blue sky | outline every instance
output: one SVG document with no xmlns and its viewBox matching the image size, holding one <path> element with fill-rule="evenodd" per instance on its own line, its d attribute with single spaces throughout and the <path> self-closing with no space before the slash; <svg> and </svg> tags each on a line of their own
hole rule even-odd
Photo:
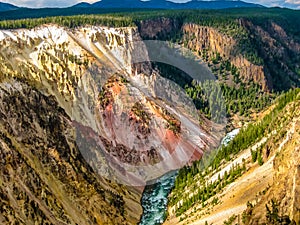
<svg viewBox="0 0 300 225">
<path fill-rule="evenodd" d="M 98 1 L 96 0 L 0 0 L 2 2 L 10 3 L 18 6 L 33 7 L 31 8 L 40 7 L 63 7 L 70 6 L 83 1 L 91 3 Z M 276 6 L 292 8 L 296 9 L 300 9 L 300 0 L 244 0 L 244 1 L 256 3 L 261 4 L 267 6 Z M 172 0 L 175 2 L 186 2 L 186 0 Z"/>
</svg>

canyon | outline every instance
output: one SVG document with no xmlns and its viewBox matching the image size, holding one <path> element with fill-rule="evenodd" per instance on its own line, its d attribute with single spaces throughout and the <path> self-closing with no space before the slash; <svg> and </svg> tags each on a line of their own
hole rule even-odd
<svg viewBox="0 0 300 225">
<path fill-rule="evenodd" d="M 1 157 L 6 163 L 2 165 L 1 185 L 3 196 L 2 221 L 24 221 L 27 225 L 32 219 L 42 223 L 83 224 L 93 222 L 109 224 L 137 223 L 141 214 L 140 200 L 143 188 L 147 182 L 161 176 L 166 172 L 177 169 L 188 163 L 201 158 L 203 152 L 217 146 L 221 134 L 211 132 L 208 128 L 212 125 L 205 121 L 200 127 L 197 120 L 178 104 L 186 98 L 184 93 L 175 89 L 170 82 L 162 77 L 147 64 L 131 62 L 135 44 L 140 38 L 136 28 L 84 27 L 72 30 L 54 25 L 45 25 L 29 30 L 23 29 L 11 31 L 7 30 L 0 31 L 1 56 L 1 149 L 5 150 Z M 169 85 L 166 94 L 159 90 L 165 85 Z M 86 210 L 82 212 L 82 207 L 87 204 L 92 204 Z M 170 95 L 178 101 L 168 101 Z M 139 44 L 138 51 L 146 52 Z M 32 171 L 27 176 L 23 176 L 26 171 Z M 58 209 L 52 213 L 51 207 Z M 109 215 L 103 214 L 103 208 Z"/>
<path fill-rule="evenodd" d="M 168 218 L 163 224 L 169 225 L 174 224 L 226 224 L 230 223 L 245 224 L 299 224 L 299 202 L 298 198 L 299 188 L 299 179 L 298 175 L 299 159 L 299 115 L 300 111 L 299 102 L 299 88 L 293 100 L 290 102 L 276 115 L 272 108 L 267 110 L 265 116 L 270 116 L 273 112 L 272 125 L 265 132 L 262 138 L 257 140 L 246 148 L 241 148 L 239 152 L 231 156 L 229 160 L 224 160 L 216 170 L 209 168 L 204 169 L 199 173 L 194 176 L 194 180 L 188 182 L 180 192 L 183 193 L 180 199 L 175 205 L 173 200 L 168 208 Z M 216 194 L 204 201 L 201 198 L 179 216 L 177 213 L 185 200 L 192 199 L 205 184 L 201 183 L 204 175 L 206 184 L 219 184 L 225 182 L 224 188 L 220 186 L 215 190 L 210 191 Z M 231 177 L 235 167 L 242 173 L 236 179 Z M 170 200 L 180 193 L 174 190 L 171 193 Z M 254 152 L 259 153 L 261 158 L 257 163 Z M 262 116 L 257 122 L 258 124 L 264 120 Z M 226 182 L 226 178 L 229 173 L 230 180 Z"/>
<path fill-rule="evenodd" d="M 253 83 L 258 85 L 262 92 L 284 91 L 299 85 L 299 61 L 300 45 L 298 39 L 287 32 L 284 27 L 274 21 L 268 22 L 268 26 L 259 25 L 248 19 L 237 19 L 236 33 L 214 26 L 181 21 L 175 18 L 163 17 L 136 21 L 136 26 L 123 27 L 85 24 L 81 26 L 71 27 L 48 23 L 31 28 L 5 29 L 0 30 L 0 147 L 1 151 L 0 194 L 0 224 L 138 224 L 143 212 L 141 200 L 145 186 L 153 183 L 164 174 L 192 164 L 218 147 L 226 131 L 226 120 L 219 123 L 199 114 L 192 99 L 185 93 L 185 89 L 174 81 L 166 78 L 153 62 L 156 58 L 164 62 L 171 62 L 156 54 L 155 48 L 164 51 L 159 44 L 174 45 L 174 52 L 183 49 L 189 51 L 199 67 L 195 76 L 188 73 L 191 67 L 179 65 L 186 61 L 174 58 L 175 65 L 188 74 L 190 79 L 209 77 L 218 84 L 238 87 L 244 82 L 248 88 Z M 288 152 L 282 150 L 277 154 L 283 154 L 284 164 L 273 158 L 274 162 L 282 165 L 274 168 L 276 181 L 281 184 L 287 181 L 291 191 L 284 196 L 285 204 L 298 201 L 295 194 L 298 190 L 297 170 L 293 175 L 295 182 L 285 176 L 290 167 L 286 160 L 293 160 L 293 172 L 298 161 L 297 154 L 292 149 L 299 144 L 294 140 Z M 293 115 L 285 120 L 293 123 L 283 123 L 285 127 L 292 127 L 287 136 L 297 140 L 299 103 L 295 102 L 294 111 L 287 111 Z M 192 221 L 187 215 L 181 222 L 174 212 L 174 208 L 169 208 L 169 216 L 166 224 L 178 224 Z M 249 219 L 253 224 L 261 218 L 259 212 L 270 197 L 255 206 Z M 252 51 L 241 49 L 240 44 L 247 39 L 256 44 Z M 232 68 L 226 72 L 226 79 L 213 72 L 220 70 L 224 62 Z M 296 221 L 299 216 L 296 203 L 283 213 L 293 214 Z M 235 128 L 243 126 L 245 121 L 237 121 Z M 279 184 L 271 193 L 281 193 Z M 245 36 L 237 36 L 237 32 L 245 32 Z M 215 223 L 214 218 L 204 218 Z M 257 168 L 251 164 L 250 171 Z M 197 213 L 192 220 L 199 219 Z M 239 212 L 246 207 L 244 203 Z M 264 160 L 271 160 L 269 155 Z M 171 44 L 174 37 L 178 39 Z M 281 144 L 277 139 L 276 146 Z M 250 163 L 248 152 L 247 159 Z"/>
</svg>

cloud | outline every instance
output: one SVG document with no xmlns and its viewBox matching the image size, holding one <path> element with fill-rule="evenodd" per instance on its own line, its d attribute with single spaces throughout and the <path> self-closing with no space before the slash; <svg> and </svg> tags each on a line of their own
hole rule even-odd
<svg viewBox="0 0 300 225">
<path fill-rule="evenodd" d="M 242 0 L 247 2 L 259 4 L 268 7 L 283 7 L 295 9 L 300 9 L 300 0 Z"/>
<path fill-rule="evenodd" d="M 293 8 L 300 9 L 300 0 L 285 0 L 283 4 L 284 7 Z"/>
<path fill-rule="evenodd" d="M 291 4 L 295 4 L 300 5 L 300 0 L 288 0 L 284 2 Z"/>
<path fill-rule="evenodd" d="M 83 1 L 85 0 L 39 0 L 1 0 L 1 2 L 13 4 L 17 6 L 24 7 L 36 8 L 45 7 L 66 7 L 71 6 Z M 96 0 L 86 0 L 84 1 L 86 2 L 92 3 L 98 1 Z"/>
</svg>

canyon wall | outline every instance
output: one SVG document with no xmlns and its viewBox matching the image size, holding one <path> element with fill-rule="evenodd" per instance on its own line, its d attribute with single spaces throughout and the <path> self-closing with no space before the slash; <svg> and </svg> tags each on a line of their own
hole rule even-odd
<svg viewBox="0 0 300 225">
<path fill-rule="evenodd" d="M 200 57 L 203 57 L 203 53 L 207 55 L 211 58 L 217 53 L 222 57 L 222 60 L 228 61 L 238 69 L 241 80 L 246 83 L 250 81 L 259 84 L 264 91 L 278 91 L 285 90 L 294 86 L 299 86 L 299 52 L 300 43 L 292 36 L 287 34 L 283 27 L 273 21 L 267 21 L 263 24 L 256 24 L 248 19 L 237 19 L 239 28 L 236 27 L 227 32 L 215 26 L 200 25 L 196 23 L 183 23 L 178 20 L 170 18 L 165 18 L 161 19 L 151 19 L 139 22 L 139 31 L 143 39 L 175 40 L 189 49 L 198 53 Z M 243 32 L 247 35 L 241 38 L 240 34 L 234 34 L 234 32 Z"/>
<path fill-rule="evenodd" d="M 221 33 L 216 29 L 211 27 L 201 26 L 193 24 L 187 24 L 182 27 L 184 35 L 185 35 L 184 39 L 188 40 L 187 47 L 194 50 L 198 52 L 203 52 L 204 50 L 215 53 L 216 52 L 220 54 L 223 58 L 228 60 L 235 66 L 239 69 L 242 80 L 247 81 L 252 80 L 256 83 L 260 84 L 264 90 L 268 90 L 272 89 L 272 84 L 270 80 L 268 84 L 267 76 L 269 76 L 261 65 L 256 65 L 250 62 L 246 57 L 241 54 L 238 54 L 237 49 L 238 41 L 231 37 L 227 35 Z"/>
<path fill-rule="evenodd" d="M 143 188 L 145 184 L 169 171 L 179 168 L 201 157 L 203 153 L 218 145 L 221 132 L 212 131 L 212 123 L 204 120 L 200 127 L 198 119 L 188 113 L 179 103 L 190 101 L 176 85 L 160 76 L 158 71 L 154 71 L 148 63 L 139 62 L 137 58 L 147 59 L 147 48 L 140 43 L 141 39 L 136 27 L 120 28 L 113 28 L 89 26 L 73 29 L 69 29 L 51 24 L 30 29 L 0 30 L 0 69 L 1 92 L 0 119 L 2 172 L 1 177 L 1 223 L 23 222 L 28 225 L 34 220 L 42 223 L 67 224 L 136 224 L 142 212 L 140 201 Z"/>
</svg>

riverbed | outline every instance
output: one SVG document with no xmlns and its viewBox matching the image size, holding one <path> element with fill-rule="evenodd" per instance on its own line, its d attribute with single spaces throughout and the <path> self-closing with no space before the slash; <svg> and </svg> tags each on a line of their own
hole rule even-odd
<svg viewBox="0 0 300 225">
<path fill-rule="evenodd" d="M 167 208 L 168 200 L 168 196 L 170 192 L 174 185 L 177 174 L 177 171 L 172 171 L 157 179 L 155 182 L 151 182 L 152 184 L 145 187 L 145 189 L 143 193 L 142 200 L 143 214 L 139 225 L 161 225 L 165 221 L 166 217 Z M 239 129 L 236 129 L 228 133 L 227 133 L 221 142 L 221 145 L 226 145 L 239 133 Z"/>
<path fill-rule="evenodd" d="M 163 223 L 166 217 L 166 211 L 168 200 L 168 196 L 171 190 L 174 185 L 175 179 L 177 175 L 177 171 L 173 171 L 166 174 L 158 179 L 153 184 L 146 186 L 142 198 L 143 214 L 139 225 L 159 225 Z"/>
</svg>

